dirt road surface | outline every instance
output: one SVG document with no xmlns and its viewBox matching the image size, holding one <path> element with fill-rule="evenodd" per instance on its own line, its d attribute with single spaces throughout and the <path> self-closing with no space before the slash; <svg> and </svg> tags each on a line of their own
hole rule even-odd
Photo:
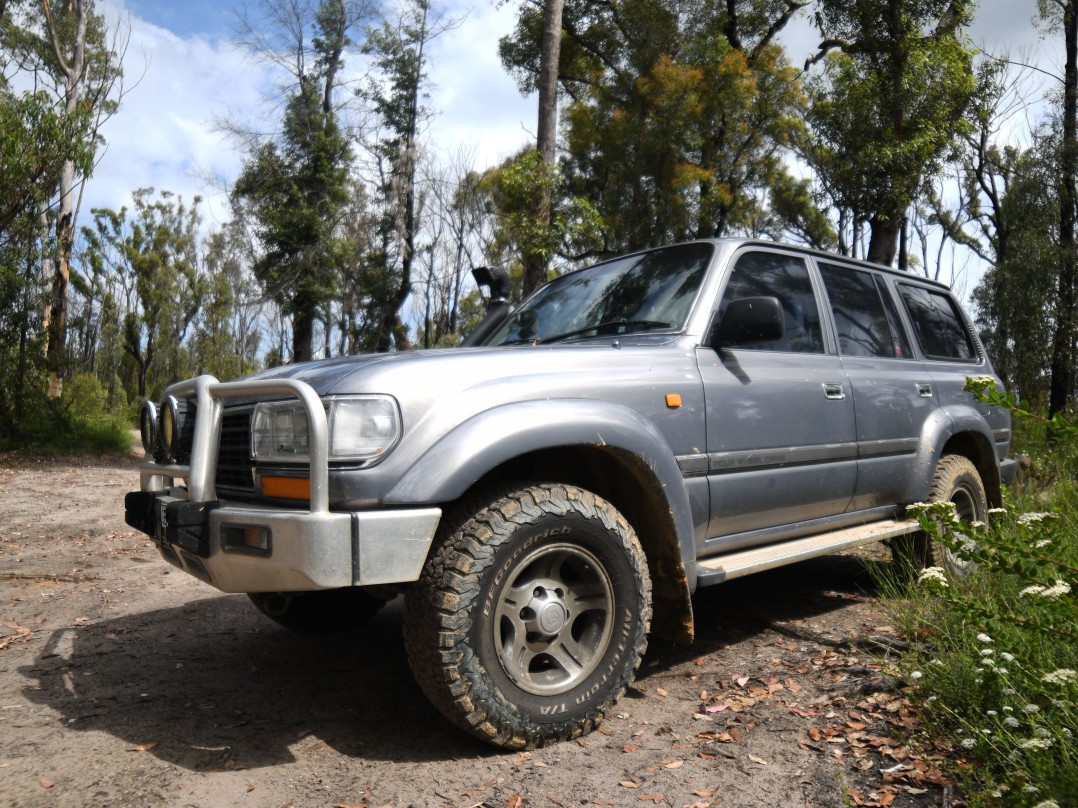
<svg viewBox="0 0 1078 808">
<path fill-rule="evenodd" d="M 701 591 L 694 597 L 699 639 L 691 648 L 653 641 L 634 686 L 599 731 L 583 739 L 523 754 L 500 751 L 465 736 L 428 705 L 411 676 L 402 650 L 400 601 L 392 603 L 359 635 L 312 639 L 293 635 L 264 619 L 242 595 L 224 595 L 165 564 L 150 541 L 123 524 L 123 495 L 138 485 L 135 460 L 40 460 L 0 457 L 0 806 L 108 806 L 452 806 L 456 808 L 544 806 L 926 806 L 952 803 L 932 756 L 912 742 L 916 716 L 896 687 L 872 695 L 881 667 L 863 640 L 894 635 L 874 600 L 870 556 L 833 556 Z"/>
</svg>

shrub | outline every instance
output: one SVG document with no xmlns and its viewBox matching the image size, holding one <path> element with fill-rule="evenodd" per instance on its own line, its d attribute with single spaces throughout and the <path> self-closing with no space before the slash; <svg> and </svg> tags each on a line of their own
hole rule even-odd
<svg viewBox="0 0 1078 808">
<path fill-rule="evenodd" d="M 1074 481 L 1056 477 L 1052 488 L 1007 495 L 1006 507 L 990 510 L 988 524 L 959 524 L 950 502 L 910 507 L 909 512 L 920 520 L 923 529 L 947 544 L 952 551 L 979 564 L 967 579 L 953 579 L 938 567 L 924 569 L 912 589 L 895 593 L 890 605 L 895 619 L 919 645 L 901 661 L 928 728 L 951 740 L 971 805 L 1078 806 L 1078 634 L 1078 514 Z M 1075 468 L 1074 430 L 1068 422 L 1053 420 L 1052 467 L 1057 474 Z M 982 391 L 982 398 L 1015 409 L 1014 404 Z M 1017 410 L 1016 420 L 1028 415 Z"/>
</svg>

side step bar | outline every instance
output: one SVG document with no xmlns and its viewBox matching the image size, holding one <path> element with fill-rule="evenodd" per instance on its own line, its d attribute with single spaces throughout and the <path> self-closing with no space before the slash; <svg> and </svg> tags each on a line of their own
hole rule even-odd
<svg viewBox="0 0 1078 808">
<path fill-rule="evenodd" d="M 889 519 L 755 548 L 733 552 L 700 560 L 697 564 L 697 586 L 713 585 L 754 573 L 771 569 L 858 546 L 918 532 L 920 527 L 917 521 Z"/>
</svg>

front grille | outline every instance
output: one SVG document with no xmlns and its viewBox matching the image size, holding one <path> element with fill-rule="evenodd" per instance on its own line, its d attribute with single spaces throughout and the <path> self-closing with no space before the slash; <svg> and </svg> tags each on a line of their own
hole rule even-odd
<svg viewBox="0 0 1078 808">
<path fill-rule="evenodd" d="M 251 412 L 227 413 L 223 415 L 215 482 L 218 487 L 249 491 L 253 491 L 255 486 L 254 465 L 250 453 Z"/>
</svg>

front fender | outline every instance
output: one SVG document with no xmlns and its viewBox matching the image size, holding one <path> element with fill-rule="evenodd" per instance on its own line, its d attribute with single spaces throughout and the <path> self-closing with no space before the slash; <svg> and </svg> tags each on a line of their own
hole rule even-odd
<svg viewBox="0 0 1078 808">
<path fill-rule="evenodd" d="M 404 505 L 444 503 L 456 500 L 491 470 L 515 458 L 537 451 L 554 449 L 560 446 L 591 446 L 621 450 L 639 459 L 649 471 L 669 508 L 683 563 L 688 571 L 695 565 L 684 563 L 694 559 L 693 525 L 689 500 L 674 453 L 660 432 L 638 411 L 620 404 L 582 399 L 564 399 L 512 403 L 479 413 L 455 428 L 424 453 L 399 480 L 383 499 L 384 505 Z M 696 587 L 693 579 L 688 581 L 690 591 Z"/>
</svg>

